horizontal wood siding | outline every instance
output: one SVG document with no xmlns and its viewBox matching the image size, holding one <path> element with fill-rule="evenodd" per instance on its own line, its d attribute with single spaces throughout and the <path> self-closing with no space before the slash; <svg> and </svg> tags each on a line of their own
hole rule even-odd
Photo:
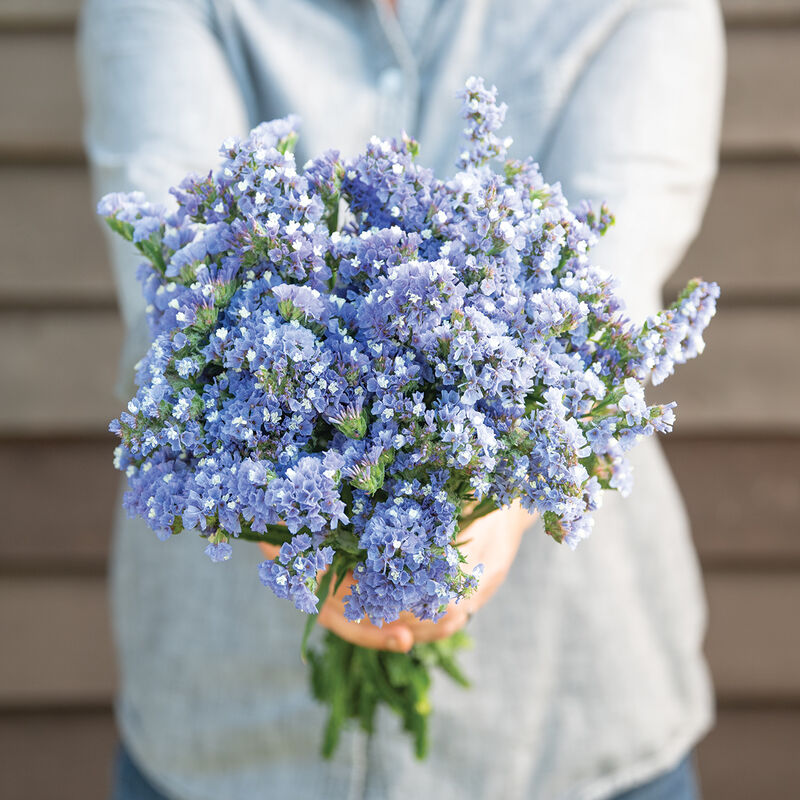
<svg viewBox="0 0 800 800">
<path fill-rule="evenodd" d="M 0 219 L 4 230 L 14 234 L 4 237 L 4 246 L 0 252 L 0 273 L 4 276 L 0 287 L 0 307 L 101 306 L 114 309 L 115 295 L 101 228 L 91 199 L 90 184 L 85 168 L 79 165 L 37 165 L 0 166 Z"/>
<path fill-rule="evenodd" d="M 790 800 L 797 797 L 800 786 L 800 760 L 797 756 L 797 744 L 800 739 L 800 711 L 792 707 L 780 709 L 742 708 L 723 708 L 719 713 L 716 727 L 699 748 L 699 766 L 703 796 L 707 800 Z"/>
<path fill-rule="evenodd" d="M 800 217 L 800 162 L 729 162 L 722 163 L 718 179 L 715 184 L 700 234 L 689 250 L 684 261 L 669 280 L 664 292 L 666 301 L 670 303 L 691 277 L 699 276 L 720 282 L 723 290 L 721 301 L 723 307 L 753 303 L 769 304 L 775 301 L 797 303 L 800 299 L 800 271 L 796 254 L 796 222 Z"/>
<path fill-rule="evenodd" d="M 795 307 L 748 307 L 718 313 L 705 337 L 707 345 L 702 357 L 679 367 L 674 377 L 648 392 L 650 401 L 663 402 L 677 401 L 678 406 L 675 430 L 683 434 L 730 433 L 788 434 L 800 432 L 800 407 L 795 399 L 800 395 L 800 372 L 785 367 L 792 362 L 796 351 L 794 343 L 800 333 L 800 317 Z"/>
<path fill-rule="evenodd" d="M 72 34 L 68 31 L 4 31 L 0 27 L 0 107 L 15 110 L 0 116 L 0 157 L 22 156 L 29 160 L 39 157 L 51 161 L 56 159 L 77 160 L 81 158 L 81 103 L 77 84 Z M 766 151 L 792 156 L 800 155 L 800 105 L 796 101 L 795 71 L 800 43 L 800 32 L 794 27 L 736 28 L 728 32 L 729 69 L 723 137 L 723 151 L 737 157 L 757 155 Z M 26 75 L 25 82 L 17 80 L 20 74 Z"/>
<path fill-rule="evenodd" d="M 58 28 L 74 24 L 81 4 L 81 0 L 5 0 L 0 7 L 0 28 L 20 29 L 20 27 L 45 29 L 54 27 Z M 727 22 L 749 25 L 755 24 L 790 22 L 800 20 L 800 0 L 722 0 L 721 5 Z"/>
<path fill-rule="evenodd" d="M 0 584 L 0 641 L 11 643 L 0 661 L 0 707 L 77 706 L 109 702 L 116 682 L 112 654 L 105 580 L 101 577 L 54 575 L 35 577 L 5 575 Z"/>
<path fill-rule="evenodd" d="M 0 314 L 0 341 L 24 344 L 4 349 L 4 379 L 0 385 L 0 433 L 7 435 L 72 433 L 79 434 L 102 432 L 110 419 L 120 411 L 121 403 L 113 397 L 116 367 L 122 342 L 122 329 L 116 311 L 105 312 L 59 310 L 7 311 Z"/>
<path fill-rule="evenodd" d="M 797 490 L 800 459 L 800 439 L 762 439 L 698 438 L 673 435 L 662 442 L 684 495 L 702 563 L 709 569 L 775 569 L 800 568 L 800 538 L 797 534 L 797 521 L 800 517 L 800 494 Z M 7 505 L 0 533 L 0 573 L 59 572 L 97 574 L 103 571 L 108 552 L 109 531 L 119 498 L 120 475 L 111 468 L 111 454 L 116 440 L 109 435 L 103 437 L 66 439 L 8 439 L 0 442 L 0 487 L 16 501 Z M 48 487 L 48 503 L 40 502 L 42 486 Z"/>
<path fill-rule="evenodd" d="M 721 5 L 724 12 L 726 21 L 730 24 L 746 26 L 770 24 L 800 23 L 800 0 L 722 0 Z"/>
<path fill-rule="evenodd" d="M 797 65 L 800 52 L 800 32 L 792 26 L 757 29 L 738 29 L 730 31 L 728 37 L 728 73 L 723 131 L 723 152 L 729 155 L 751 156 L 755 153 L 767 151 L 786 156 L 800 156 L 800 105 L 797 101 Z"/>
<path fill-rule="evenodd" d="M 110 709 L 106 706 L 101 708 L 64 711 L 58 710 L 31 712 L 0 712 L 0 796 L 5 800 L 107 800 L 110 791 L 112 759 L 116 744 L 116 733 Z"/>
<path fill-rule="evenodd" d="M 0 117 L 0 158 L 10 160 L 16 157 L 32 161 L 82 161 L 81 134 L 82 107 L 77 82 L 75 48 L 72 35 L 68 32 L 39 33 L 0 31 L 0 108 L 4 109 Z M 26 80 L 18 79 L 23 74 Z"/>
<path fill-rule="evenodd" d="M 81 101 L 77 83 L 74 31 L 80 0 L 3 0 L 0 4 L 0 294 L 0 485 L 5 522 L 0 527 L 0 642 L 6 643 L 0 658 L 0 798 L 106 798 L 115 732 L 109 708 L 116 681 L 108 615 L 105 572 L 110 528 L 119 503 L 119 478 L 110 465 L 114 442 L 105 425 L 122 407 L 113 394 L 122 335 L 101 230 L 94 216 L 81 142 Z M 718 724 L 698 750 L 705 800 L 782 800 L 800 795 L 800 628 L 795 620 L 800 603 L 800 374 L 800 270 L 795 239 L 800 217 L 800 0 L 722 0 L 728 31 L 728 74 L 721 170 L 700 235 L 664 290 L 669 301 L 689 277 L 700 274 L 722 284 L 721 312 L 708 333 L 706 354 L 652 393 L 652 399 L 679 401 L 677 431 L 663 443 L 684 495 L 705 574 L 709 608 L 708 653 L 720 705 Z"/>
<path fill-rule="evenodd" d="M 57 798 L 79 798 L 83 800 L 106 800 L 110 780 L 110 764 L 117 739 L 109 708 L 86 710 L 0 713 L 0 796 L 5 800 L 53 800 Z M 786 790 L 800 786 L 800 760 L 796 756 L 796 745 L 800 738 L 800 711 L 789 709 L 779 711 L 722 707 L 715 728 L 699 748 L 699 766 L 704 799 L 710 800 L 790 800 L 795 794 Z"/>
<path fill-rule="evenodd" d="M 7 347 L 5 358 L 6 379 L 0 385 L 0 434 L 97 434 L 105 431 L 108 421 L 119 413 L 123 405 L 112 395 L 122 331 L 116 311 L 48 309 L 3 312 L 0 316 L 0 341 L 24 343 L 24 347 Z M 744 306 L 721 312 L 709 329 L 704 357 L 681 367 L 673 378 L 648 393 L 653 402 L 678 401 L 677 430 L 684 434 L 721 433 L 800 434 L 800 371 L 786 367 L 794 361 L 800 322 L 796 308 L 782 306 L 770 308 Z"/>
<path fill-rule="evenodd" d="M 74 24 L 83 0 L 4 0 L 0 6 L 0 27 L 14 30 L 22 27 L 31 28 L 46 28 L 70 26 Z"/>
<path fill-rule="evenodd" d="M 115 678 L 108 623 L 105 579 L 98 576 L 49 575 L 38 577 L 4 575 L 0 591 L 0 640 L 15 643 L 0 663 L 0 707 L 75 706 L 110 700 Z M 725 701 L 775 703 L 785 699 L 800 703 L 800 627 L 794 623 L 800 603 L 800 585 L 794 573 L 754 572 L 743 573 L 711 571 L 706 576 L 710 623 L 707 650 L 718 696 Z M 197 559 L 204 557 L 198 544 Z"/>
<path fill-rule="evenodd" d="M 112 308 L 115 301 L 113 281 L 106 262 L 105 244 L 98 221 L 94 217 L 88 178 L 82 166 L 9 166 L 0 166 L 0 217 L 4 230 L 12 231 L 0 253 L 0 307 L 75 305 Z M 708 208 L 702 232 L 665 288 L 665 299 L 672 300 L 688 279 L 697 275 L 723 282 L 722 306 L 772 301 L 776 297 L 794 302 L 800 299 L 800 270 L 794 257 L 796 220 L 800 218 L 800 163 L 724 162 Z M 42 220 L 48 220 L 46 235 L 42 232 Z M 738 224 L 746 216 L 747 224 Z"/>
</svg>

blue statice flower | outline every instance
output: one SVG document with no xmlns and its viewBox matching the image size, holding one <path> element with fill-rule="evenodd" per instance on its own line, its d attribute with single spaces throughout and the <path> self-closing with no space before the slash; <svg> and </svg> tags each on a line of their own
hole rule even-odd
<svg viewBox="0 0 800 800">
<path fill-rule="evenodd" d="M 309 614 L 317 613 L 318 599 L 314 593 L 317 587 L 317 573 L 329 567 L 333 560 L 334 550 L 330 546 L 314 547 L 311 536 L 299 534 L 281 546 L 278 556 L 274 559 L 266 560 L 259 565 L 259 576 L 262 583 L 273 591 L 278 597 L 290 599 L 298 609 Z"/>
<path fill-rule="evenodd" d="M 465 84 L 465 88 L 458 96 L 463 100 L 462 115 L 469 123 L 465 131 L 469 149 L 462 154 L 458 165 L 465 170 L 472 166 L 481 166 L 491 158 L 504 159 L 507 150 L 512 144 L 510 137 L 501 140 L 497 135 L 503 124 L 507 110 L 505 102 L 498 105 L 496 87 L 487 88 L 481 77 L 470 77 Z"/>
<path fill-rule="evenodd" d="M 674 366 L 697 356 L 703 352 L 705 345 L 701 335 L 716 312 L 716 302 L 719 296 L 719 287 L 715 284 L 693 279 L 673 306 L 651 318 L 644 324 L 635 343 L 639 350 L 638 375 L 649 375 L 654 384 L 659 384 L 674 372 Z"/>
<path fill-rule="evenodd" d="M 452 541 L 457 526 L 456 507 L 429 485 L 423 487 L 417 481 L 410 484 L 401 482 L 394 487 L 396 494 L 393 498 L 375 506 L 359 540 L 359 546 L 366 551 L 366 560 L 356 565 L 353 574 L 355 581 L 345 602 L 345 614 L 348 619 L 358 620 L 366 616 L 377 624 L 395 620 L 401 611 L 409 610 L 421 619 L 438 619 L 450 602 L 466 595 L 474 586 L 474 579 L 462 571 L 458 552 Z M 432 483 L 434 487 L 439 483 L 434 476 Z"/>
<path fill-rule="evenodd" d="M 223 562 L 228 560 L 232 554 L 232 546 L 226 541 L 224 542 L 218 542 L 210 543 L 205 549 L 205 553 L 213 562 Z"/>
<path fill-rule="evenodd" d="M 373 139 L 352 159 L 330 150 L 299 168 L 293 153 L 299 123 L 295 116 L 260 124 L 245 138 L 224 141 L 217 170 L 187 177 L 173 191 L 173 209 L 151 205 L 141 193 L 107 195 L 97 210 L 143 257 L 138 271 L 153 343 L 136 368 L 137 393 L 109 428 L 121 438 L 114 464 L 129 476 L 123 505 L 164 539 L 188 530 L 206 539 L 206 553 L 214 562 L 230 559 L 236 538 L 279 543 L 279 556 L 258 566 L 263 584 L 307 613 L 318 611 L 318 578 L 325 569 L 354 572 L 346 612 L 350 619 L 392 620 L 403 610 L 431 620 L 474 589 L 480 575 L 465 573 L 456 538 L 464 508 L 480 500 L 485 510 L 517 501 L 543 517 L 547 534 L 574 547 L 588 535 L 604 490 L 631 491 L 633 477 L 626 454 L 644 437 L 672 430 L 675 404 L 647 405 L 645 384 L 662 382 L 678 364 L 703 352 L 702 333 L 715 311 L 719 287 L 695 279 L 672 306 L 640 324 L 630 319 L 614 276 L 592 264 L 591 249 L 614 222 L 609 210 L 582 202 L 572 210 L 558 184 L 547 183 L 533 159 L 513 160 L 501 131 L 507 108 L 480 78 L 470 78 L 462 92 L 465 144 L 456 173 L 444 180 L 417 162 L 418 144 L 408 137 Z"/>
</svg>

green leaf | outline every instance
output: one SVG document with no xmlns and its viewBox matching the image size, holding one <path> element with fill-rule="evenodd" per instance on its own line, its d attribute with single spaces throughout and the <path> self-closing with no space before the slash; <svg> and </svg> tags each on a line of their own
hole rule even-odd
<svg viewBox="0 0 800 800">
<path fill-rule="evenodd" d="M 329 632 L 325 637 L 322 651 L 309 653 L 312 690 L 315 698 L 328 706 L 328 716 L 322 742 L 322 753 L 327 758 L 335 752 L 342 730 L 350 719 L 370 735 L 374 728 L 374 715 L 380 705 L 386 705 L 400 717 L 403 727 L 410 735 L 416 757 L 421 759 L 427 755 L 429 744 L 430 689 L 433 669 L 440 669 L 462 686 L 468 686 L 468 681 L 455 663 L 455 653 L 470 643 L 469 637 L 462 632 L 437 642 L 417 645 L 408 654 L 380 651 L 358 647 Z"/>
</svg>

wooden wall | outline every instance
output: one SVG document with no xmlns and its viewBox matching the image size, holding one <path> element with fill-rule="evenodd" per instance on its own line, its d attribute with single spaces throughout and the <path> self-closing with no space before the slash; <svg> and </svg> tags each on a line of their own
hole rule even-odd
<svg viewBox="0 0 800 800">
<path fill-rule="evenodd" d="M 121 334 L 106 257 L 92 210 L 80 140 L 81 115 L 73 51 L 74 19 L 79 0 L 1 0 L 0 5 L 0 293 L 0 489 L 4 519 L 0 539 L 0 796 L 6 800 L 70 797 L 104 798 L 115 736 L 110 711 L 114 674 L 106 610 L 105 563 L 116 485 L 105 424 L 119 409 L 110 391 Z M 800 226 L 800 0 L 724 0 L 729 37 L 729 75 L 721 171 L 702 234 L 668 288 L 668 297 L 683 279 L 697 273 L 720 281 L 725 293 L 703 359 L 683 369 L 666 389 L 680 404 L 679 427 L 666 446 L 687 499 L 706 576 L 711 622 L 707 648 L 718 691 L 719 724 L 700 748 L 700 769 L 709 800 L 779 800 L 800 795 L 800 625 L 800 401 L 800 276 L 797 237 Z"/>
</svg>

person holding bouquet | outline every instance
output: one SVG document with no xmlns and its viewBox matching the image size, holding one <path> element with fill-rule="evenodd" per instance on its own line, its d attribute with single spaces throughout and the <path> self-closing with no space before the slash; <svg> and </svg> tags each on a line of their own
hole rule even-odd
<svg viewBox="0 0 800 800">
<path fill-rule="evenodd" d="M 382 719 L 375 737 L 350 733 L 332 762 L 316 757 L 320 711 L 310 699 L 296 654 L 302 622 L 287 605 L 264 594 L 251 569 L 262 557 L 255 545 L 222 571 L 193 556 L 182 537 L 161 546 L 135 520 L 118 519 L 112 568 L 114 615 L 122 678 L 117 710 L 123 744 L 118 797 L 228 798 L 268 796 L 398 798 L 411 792 L 423 797 L 603 798 L 627 791 L 662 791 L 661 797 L 695 797 L 687 755 L 711 723 L 710 688 L 701 652 L 704 618 L 701 588 L 681 501 L 657 444 L 648 440 L 635 453 L 637 490 L 626 500 L 610 496 L 597 516 L 596 533 L 573 554 L 529 530 L 540 524 L 515 507 L 485 517 L 469 529 L 471 556 L 487 565 L 479 591 L 436 624 L 406 619 L 378 628 L 346 622 L 337 596 L 328 599 L 319 622 L 361 645 L 398 650 L 452 633 L 476 610 L 470 629 L 477 643 L 465 665 L 475 684 L 468 696 L 444 684 L 436 686 L 433 747 L 427 762 L 415 763 L 390 719 Z M 97 2 L 85 6 L 81 30 L 82 64 L 87 105 L 87 147 L 98 193 L 138 188 L 157 200 L 189 170 L 206 171 L 220 142 L 263 120 L 298 111 L 304 121 L 298 161 L 332 146 L 353 153 L 373 134 L 395 135 L 405 128 L 421 141 L 421 156 L 444 173 L 457 160 L 460 134 L 452 93 L 473 72 L 499 85 L 511 108 L 506 126 L 518 155 L 535 155 L 549 180 L 560 180 L 568 197 L 606 200 L 619 223 L 595 250 L 599 259 L 618 276 L 633 317 L 642 319 L 658 307 L 660 287 L 696 231 L 715 170 L 722 72 L 719 13 L 712 2 L 505 3 L 359 2 Z M 122 378 L 147 346 L 134 257 L 115 243 L 113 255 L 129 337 Z"/>
</svg>

